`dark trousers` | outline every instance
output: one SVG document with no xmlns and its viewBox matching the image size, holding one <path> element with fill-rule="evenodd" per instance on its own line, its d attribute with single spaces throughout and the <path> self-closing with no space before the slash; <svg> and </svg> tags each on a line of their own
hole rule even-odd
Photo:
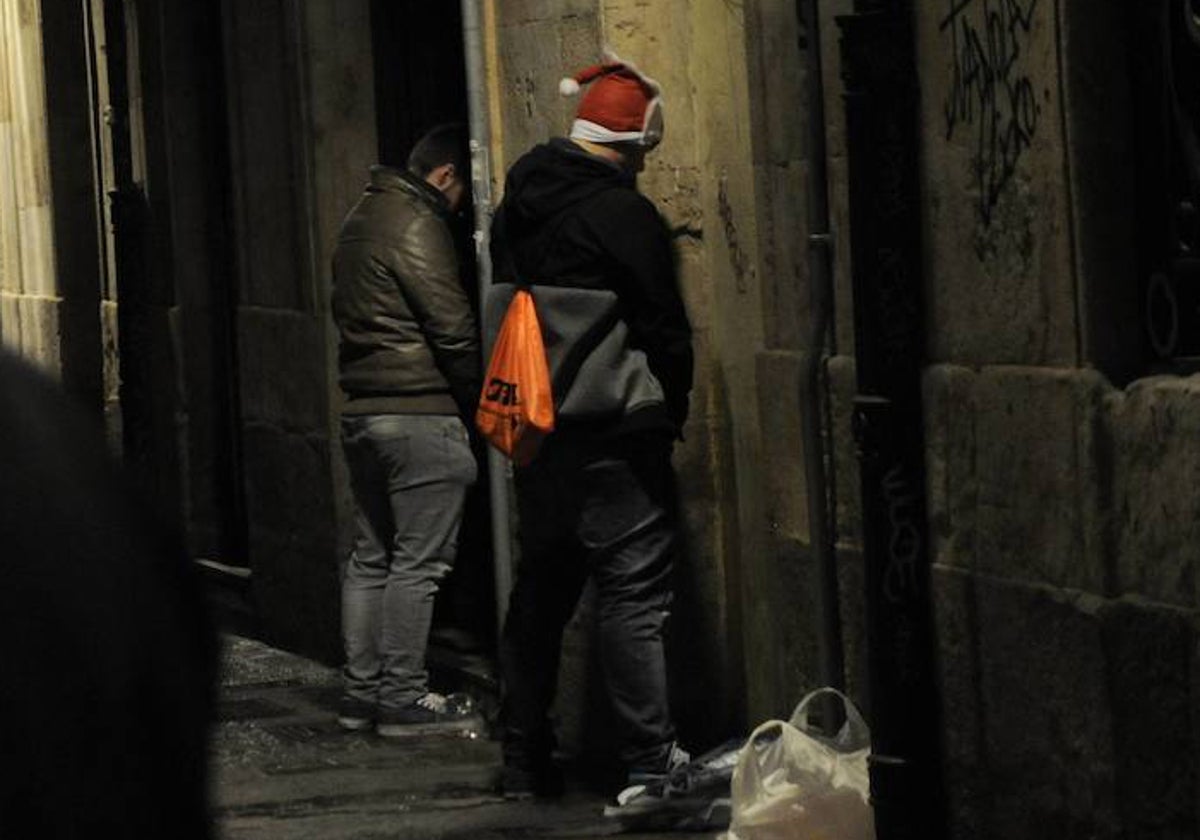
<svg viewBox="0 0 1200 840">
<path fill-rule="evenodd" d="M 501 666 L 505 689 L 502 704 L 505 761 L 511 764 L 537 764 L 548 759 L 553 739 L 547 716 L 555 695 L 563 630 L 573 613 L 588 576 L 594 581 L 597 598 L 597 638 L 605 686 L 622 733 L 621 757 L 631 769 L 658 770 L 666 761 L 676 735 L 669 710 L 663 636 L 671 602 L 672 555 L 677 541 L 669 440 L 646 436 L 598 446 L 581 444 L 566 437 L 550 439 L 531 466 L 518 470 L 516 478 L 521 555 L 501 644 Z"/>
</svg>

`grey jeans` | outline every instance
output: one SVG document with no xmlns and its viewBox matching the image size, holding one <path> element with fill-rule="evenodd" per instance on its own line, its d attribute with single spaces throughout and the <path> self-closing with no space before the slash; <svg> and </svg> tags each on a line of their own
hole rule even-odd
<svg viewBox="0 0 1200 840">
<path fill-rule="evenodd" d="M 387 414 L 342 417 L 342 440 L 356 504 L 356 537 L 342 583 L 342 626 L 345 654 L 344 685 L 347 695 L 391 708 L 409 704 L 427 692 L 426 648 L 438 585 L 452 567 L 466 491 L 477 475 L 465 425 L 457 416 Z"/>
</svg>

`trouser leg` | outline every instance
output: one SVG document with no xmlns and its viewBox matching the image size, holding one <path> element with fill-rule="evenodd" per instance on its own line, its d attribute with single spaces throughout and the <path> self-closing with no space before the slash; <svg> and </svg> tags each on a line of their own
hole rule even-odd
<svg viewBox="0 0 1200 840">
<path fill-rule="evenodd" d="M 343 680 L 346 693 L 368 703 L 377 703 L 381 669 L 380 624 L 381 606 L 390 560 L 384 540 L 390 538 L 392 528 L 390 506 L 383 473 L 375 459 L 366 429 L 366 418 L 349 418 L 343 422 L 343 447 L 350 472 L 355 503 L 355 536 L 352 550 L 343 574 L 341 594 L 341 626 L 345 657 Z"/>
<path fill-rule="evenodd" d="M 563 632 L 575 609 L 586 578 L 586 569 L 578 556 L 578 546 L 573 544 L 561 523 L 569 516 L 570 497 L 555 492 L 555 483 L 537 475 L 520 482 L 518 500 L 521 523 L 521 561 L 511 595 L 500 647 L 500 660 L 503 688 L 501 715 L 503 727 L 503 749 L 507 764 L 530 765 L 546 761 L 555 745 L 548 714 L 555 698 Z"/>
<path fill-rule="evenodd" d="M 402 467 L 392 471 L 389 477 L 389 497 L 394 527 L 387 581 L 382 595 L 380 641 L 382 657 L 382 676 L 379 699 L 382 706 L 405 706 L 428 692 L 426 650 L 438 585 L 453 565 L 466 490 L 475 477 L 475 464 L 463 425 L 456 417 L 409 417 L 410 435 Z"/>
<path fill-rule="evenodd" d="M 341 594 L 342 612 L 342 633 L 346 661 L 343 671 L 345 692 L 365 702 L 376 703 L 381 669 L 380 642 L 380 614 L 388 564 L 387 552 L 378 541 L 361 508 L 356 514 L 356 534 L 354 548 L 344 571 Z"/>
<path fill-rule="evenodd" d="M 663 768 L 676 737 L 669 706 L 664 638 L 672 599 L 671 574 L 676 538 L 669 453 L 664 447 L 592 462 L 585 468 L 583 485 L 587 490 L 580 519 L 580 537 L 589 551 L 589 565 L 596 585 L 600 655 L 608 690 L 622 733 L 621 757 L 631 769 L 655 771 Z"/>
</svg>

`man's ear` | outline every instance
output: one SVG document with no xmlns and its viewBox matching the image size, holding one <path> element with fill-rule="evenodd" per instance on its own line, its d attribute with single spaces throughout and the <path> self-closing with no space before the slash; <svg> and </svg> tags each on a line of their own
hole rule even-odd
<svg viewBox="0 0 1200 840">
<path fill-rule="evenodd" d="M 453 164 L 447 163 L 432 168 L 424 177 L 424 180 L 431 186 L 439 190 L 443 190 L 453 177 L 453 173 L 454 169 Z"/>
<path fill-rule="evenodd" d="M 437 176 L 436 185 L 440 188 L 447 186 L 457 175 L 457 170 L 453 163 L 446 163 L 436 169 Z"/>
</svg>

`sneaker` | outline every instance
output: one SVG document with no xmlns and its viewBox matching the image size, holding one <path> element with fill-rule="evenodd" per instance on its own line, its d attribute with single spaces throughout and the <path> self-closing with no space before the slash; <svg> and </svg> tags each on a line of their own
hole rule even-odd
<svg viewBox="0 0 1200 840">
<path fill-rule="evenodd" d="M 710 831 L 727 827 L 730 819 L 730 782 L 743 741 L 734 739 L 692 761 L 687 760 L 687 753 L 676 747 L 672 749 L 664 768 L 667 772 L 630 774 L 630 779 L 638 781 L 620 792 L 615 803 L 604 808 L 604 817 L 620 822 L 624 830 L 663 831 L 673 830 Z"/>
<path fill-rule="evenodd" d="M 480 721 L 468 698 L 458 696 L 453 700 L 433 692 L 428 692 L 409 705 L 400 707 L 380 706 L 376 723 L 376 732 L 382 737 L 402 737 L 445 732 L 458 732 L 468 735 L 479 727 Z"/>
<path fill-rule="evenodd" d="M 368 729 L 374 725 L 377 712 L 376 704 L 346 694 L 341 697 L 338 704 L 337 723 L 343 729 L 349 731 L 360 731 Z"/>
<path fill-rule="evenodd" d="M 666 758 L 655 767 L 634 767 L 629 770 L 624 788 L 617 794 L 615 801 L 604 809 L 604 816 L 626 820 L 630 818 L 640 819 L 646 812 L 657 813 L 676 795 L 675 775 L 690 763 L 690 754 L 673 743 Z"/>
<path fill-rule="evenodd" d="M 656 768 L 633 768 L 628 772 L 624 793 L 635 787 L 645 787 L 667 780 L 673 772 L 689 764 L 691 760 L 690 754 L 673 743 L 664 762 Z"/>
</svg>

